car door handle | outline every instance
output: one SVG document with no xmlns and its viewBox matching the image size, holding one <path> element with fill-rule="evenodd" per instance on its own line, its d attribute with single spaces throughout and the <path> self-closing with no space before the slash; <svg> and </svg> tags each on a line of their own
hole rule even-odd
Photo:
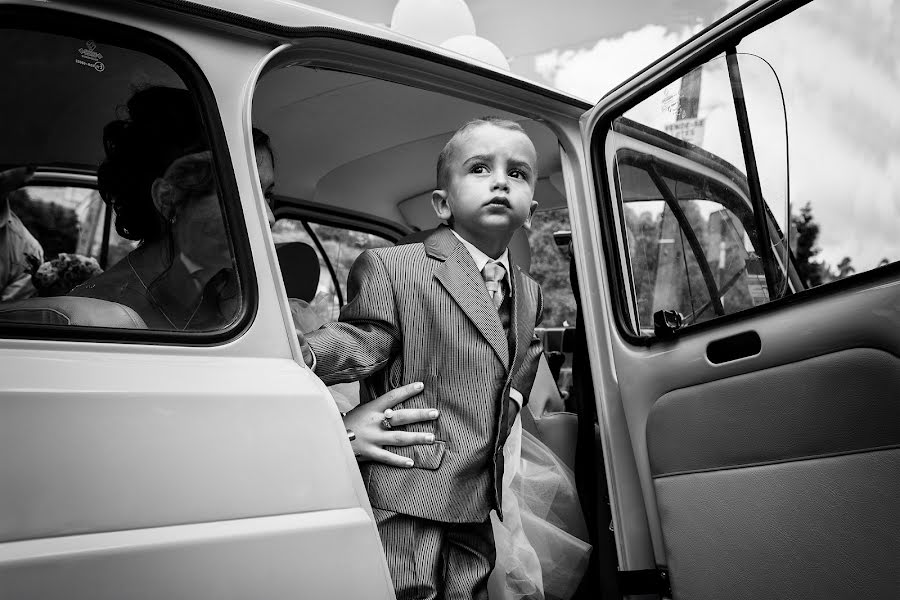
<svg viewBox="0 0 900 600">
<path fill-rule="evenodd" d="M 753 331 L 748 331 L 716 340 L 709 343 L 706 350 L 707 358 L 712 364 L 721 364 L 756 355 L 761 351 L 761 339 L 757 332 Z"/>
</svg>

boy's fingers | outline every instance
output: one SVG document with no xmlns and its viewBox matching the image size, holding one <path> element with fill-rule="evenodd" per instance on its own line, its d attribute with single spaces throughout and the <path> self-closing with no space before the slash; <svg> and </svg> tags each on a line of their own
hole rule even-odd
<svg viewBox="0 0 900 600">
<path fill-rule="evenodd" d="M 392 426 L 398 426 L 435 419 L 439 416 L 439 412 L 435 409 L 394 409 L 390 419 Z"/>
<path fill-rule="evenodd" d="M 424 386 L 421 382 L 414 382 L 394 389 L 373 400 L 369 404 L 376 409 L 382 411 L 388 408 L 392 408 L 397 404 L 412 397 L 421 392 Z"/>
</svg>

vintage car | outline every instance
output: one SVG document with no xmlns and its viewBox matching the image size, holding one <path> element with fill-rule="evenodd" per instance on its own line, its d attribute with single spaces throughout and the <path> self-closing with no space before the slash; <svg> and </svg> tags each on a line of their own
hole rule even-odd
<svg viewBox="0 0 900 600">
<path fill-rule="evenodd" d="M 597 106 L 462 55 L 320 10 L 281 0 L 136 0 L 129 2 L 1 0 L 0 21 L 3 76 L 0 96 L 0 171 L 35 166 L 25 188 L 8 190 L 5 231 L 19 218 L 44 248 L 32 267 L 37 296 L 0 301 L 0 598 L 393 598 L 392 584 L 357 463 L 332 395 L 301 358 L 290 299 L 302 298 L 323 321 L 335 320 L 347 298 L 347 271 L 363 249 L 390 245 L 439 224 L 430 203 L 437 154 L 458 126 L 481 115 L 500 115 L 523 125 L 540 156 L 533 229 L 518 238 L 513 249 L 543 287 L 545 354 L 525 425 L 572 468 L 594 551 L 575 598 L 888 598 L 900 595 L 900 301 L 900 269 L 893 262 L 814 288 L 798 269 L 792 213 L 811 199 L 790 196 L 789 175 L 798 163 L 819 159 L 796 152 L 798 136 L 783 102 L 793 82 L 775 72 L 760 37 L 829 1 L 756 0 L 734 10 L 607 94 Z M 136 93 L 156 85 L 188 91 L 208 137 L 219 201 L 196 236 L 217 241 L 237 277 L 237 308 L 230 319 L 204 328 L 148 323 L 122 299 L 82 296 L 39 279 L 61 280 L 60 251 L 109 270 L 137 249 L 140 236 L 121 236 L 116 213 L 98 194 L 98 168 L 105 156 L 104 132 Z M 278 175 L 273 189 L 261 189 L 252 128 L 268 134 Z M 718 109 L 705 117 L 701 83 Z M 269 227 L 267 202 L 277 221 Z"/>
</svg>

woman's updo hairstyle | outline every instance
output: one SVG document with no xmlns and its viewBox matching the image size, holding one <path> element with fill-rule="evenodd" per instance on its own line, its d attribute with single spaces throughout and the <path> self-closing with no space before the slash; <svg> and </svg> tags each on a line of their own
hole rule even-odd
<svg viewBox="0 0 900 600">
<path fill-rule="evenodd" d="M 201 118 L 190 93 L 186 90 L 166 87 L 150 87 L 137 91 L 127 102 L 127 116 L 106 125 L 103 132 L 103 140 L 106 157 L 98 169 L 98 184 L 100 196 L 115 210 L 117 231 L 123 238 L 145 242 L 160 239 L 165 231 L 165 222 L 155 208 L 151 194 L 151 187 L 155 179 L 164 175 L 168 166 L 178 157 L 210 149 Z"/>
</svg>

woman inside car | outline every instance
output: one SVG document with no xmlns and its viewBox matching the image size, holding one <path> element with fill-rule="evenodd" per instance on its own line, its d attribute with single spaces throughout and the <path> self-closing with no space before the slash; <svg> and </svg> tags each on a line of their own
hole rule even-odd
<svg viewBox="0 0 900 600">
<path fill-rule="evenodd" d="M 113 121 L 104 128 L 103 138 L 106 157 L 98 170 L 99 195 L 115 210 L 117 232 L 125 238 L 138 241 L 141 245 L 105 273 L 75 288 L 70 294 L 111 300 L 130 307 L 142 317 L 148 328 L 177 331 L 213 330 L 231 322 L 240 308 L 240 294 L 221 211 L 208 141 L 190 94 L 184 90 L 153 86 L 135 93 L 127 104 L 128 118 Z"/>
</svg>

